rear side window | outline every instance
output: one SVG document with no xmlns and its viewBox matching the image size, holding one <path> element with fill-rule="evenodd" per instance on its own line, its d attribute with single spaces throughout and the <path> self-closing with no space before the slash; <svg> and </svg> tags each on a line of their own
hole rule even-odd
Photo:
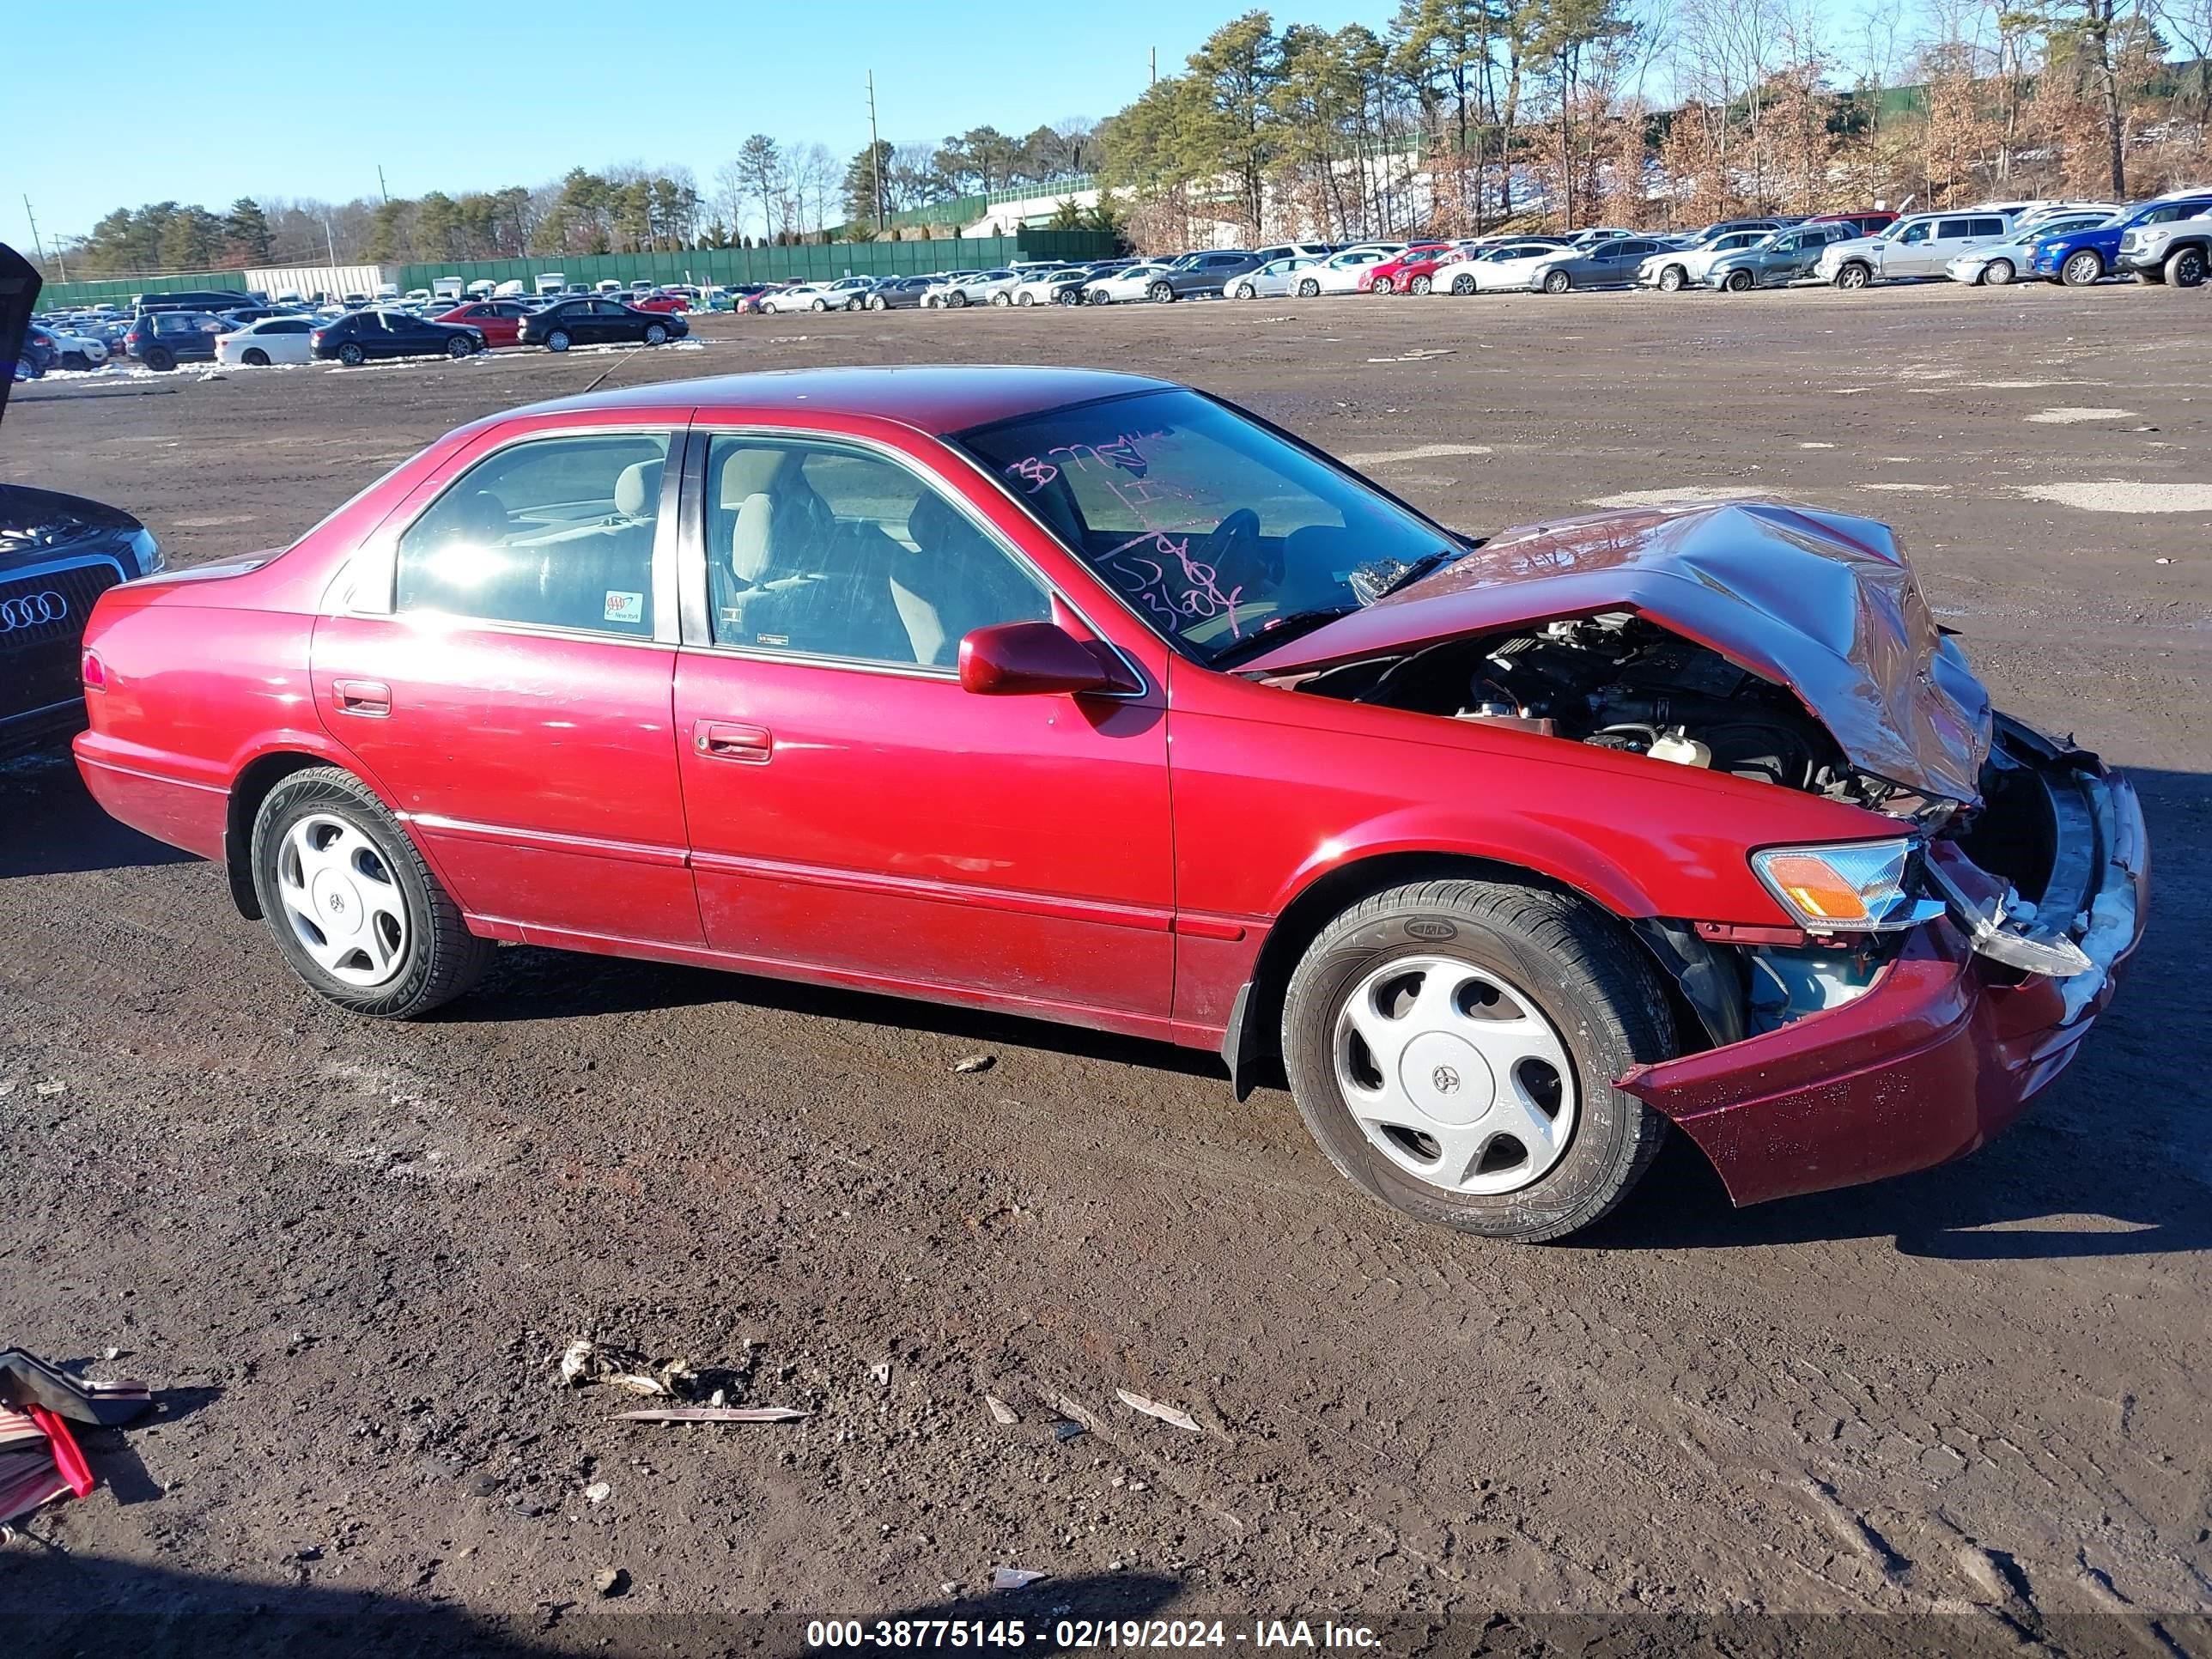
<svg viewBox="0 0 2212 1659">
<path fill-rule="evenodd" d="M 2006 228 L 2003 219 L 1992 217 L 1977 219 L 1971 222 L 1969 234 L 1978 237 L 2002 235 Z"/>
<path fill-rule="evenodd" d="M 653 634 L 652 561 L 669 441 L 665 434 L 592 434 L 532 440 L 497 452 L 455 481 L 402 536 L 398 550 L 395 611 L 443 613 L 484 620 L 647 638 Z"/>
</svg>

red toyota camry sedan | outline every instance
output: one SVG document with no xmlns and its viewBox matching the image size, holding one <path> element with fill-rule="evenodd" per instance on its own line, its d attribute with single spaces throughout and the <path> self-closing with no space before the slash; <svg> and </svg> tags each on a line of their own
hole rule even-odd
<svg viewBox="0 0 2212 1659">
<path fill-rule="evenodd" d="M 853 368 L 667 383 L 517 410 L 453 432 L 270 556 L 123 584 L 101 598 L 87 633 L 82 775 L 118 818 L 225 865 L 233 896 L 307 985 L 362 1015 L 414 1017 L 468 992 L 502 940 L 694 963 L 1003 1010 L 1218 1050 L 1240 1091 L 1279 1066 L 1316 1142 L 1347 1179 L 1412 1215 L 1493 1236 L 1540 1240 L 1589 1225 L 1635 1183 L 1671 1125 L 1689 1134 L 1742 1203 L 1922 1169 L 1978 1146 L 2071 1060 L 2143 927 L 2148 859 L 2135 792 L 2094 757 L 1996 714 L 1881 525 L 1778 502 L 1687 506 L 1571 517 L 1478 539 L 1443 526 L 1289 433 L 1201 391 L 1117 374 L 1048 368 Z"/>
</svg>

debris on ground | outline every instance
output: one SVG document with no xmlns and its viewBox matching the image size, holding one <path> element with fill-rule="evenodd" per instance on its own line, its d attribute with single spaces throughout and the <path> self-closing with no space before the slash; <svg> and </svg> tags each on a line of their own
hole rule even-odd
<svg viewBox="0 0 2212 1659">
<path fill-rule="evenodd" d="M 887 1359 L 871 1364 L 869 1370 L 869 1376 L 872 1382 L 878 1387 L 889 1386 L 892 1372 L 892 1363 Z"/>
<path fill-rule="evenodd" d="M 88 1497 L 96 1482 L 68 1425 L 70 1420 L 94 1426 L 112 1427 L 124 1425 L 151 1407 L 151 1392 L 143 1382 L 86 1382 L 19 1349 L 0 1350 L 0 1523 L 12 1522 L 64 1496 Z"/>
<path fill-rule="evenodd" d="M 639 1395 L 682 1396 L 698 1376 L 684 1358 L 650 1362 L 641 1352 L 580 1337 L 571 1340 L 562 1354 L 558 1367 L 562 1382 L 569 1387 L 603 1382 Z"/>
<path fill-rule="evenodd" d="M 1000 1426 L 1013 1426 L 1020 1421 L 1018 1413 L 1003 1400 L 987 1394 L 982 1400 L 993 1418 Z"/>
<path fill-rule="evenodd" d="M 630 1586 L 630 1577 L 625 1570 L 617 1567 L 602 1568 L 594 1576 L 592 1581 L 593 1587 L 598 1595 L 603 1598 L 617 1597 L 625 1593 Z"/>
<path fill-rule="evenodd" d="M 995 1063 L 995 1056 L 988 1054 L 966 1056 L 954 1063 L 951 1069 L 954 1073 L 965 1074 L 979 1073 L 989 1070 Z"/>
<path fill-rule="evenodd" d="M 588 1503 L 595 1506 L 606 1502 L 612 1495 L 612 1488 L 610 1483 L 599 1480 L 584 1488 L 584 1495 Z"/>
<path fill-rule="evenodd" d="M 1116 1389 L 1116 1395 L 1122 1403 L 1133 1410 L 1189 1432 L 1203 1432 L 1200 1425 L 1187 1413 L 1176 1407 L 1161 1403 L 1124 1389 Z"/>
<path fill-rule="evenodd" d="M 1072 1419 L 1062 1418 L 1052 1424 L 1052 1431 L 1056 1440 L 1066 1443 L 1083 1435 L 1089 1431 L 1085 1425 Z"/>
<path fill-rule="evenodd" d="M 803 1420 L 811 1414 L 807 1411 L 780 1407 L 708 1407 L 639 1409 L 617 1413 L 615 1420 L 662 1423 L 714 1422 L 763 1424 Z"/>
<path fill-rule="evenodd" d="M 1024 1588 L 1048 1576 L 1042 1572 L 996 1565 L 992 1573 L 991 1588 L 995 1590 L 1018 1589 Z"/>
<path fill-rule="evenodd" d="M 36 1095 L 42 1097 L 50 1097 L 58 1096 L 65 1092 L 67 1088 L 66 1083 L 59 1080 L 51 1080 L 39 1083 L 35 1089 Z"/>
</svg>

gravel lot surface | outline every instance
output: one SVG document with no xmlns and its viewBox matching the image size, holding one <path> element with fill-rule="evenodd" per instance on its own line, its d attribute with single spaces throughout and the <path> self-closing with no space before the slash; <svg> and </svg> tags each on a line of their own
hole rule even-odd
<svg viewBox="0 0 2212 1659">
<path fill-rule="evenodd" d="M 1119 1609 L 1188 1617 L 1403 1620 L 1387 1644 L 1643 1651 L 1696 1632 L 1735 1652 L 1895 1642 L 2155 1655 L 2212 1652 L 2212 1133 L 2207 1115 L 2212 646 L 2212 303 L 2201 290 L 2021 289 L 1196 304 L 1099 311 L 708 319 L 690 347 L 383 368 L 198 373 L 25 387 L 0 440 L 6 474 L 137 511 L 182 565 L 278 545 L 443 430 L 501 407 L 610 383 L 844 362 L 1065 362 L 1164 374 L 1247 402 L 1466 529 L 1676 493 L 1781 495 L 1891 520 L 2003 707 L 2096 746 L 2135 772 L 2157 848 L 2156 920 L 2123 994 L 2077 1064 L 2004 1140 L 1961 1164 L 1872 1188 L 1736 1212 L 1680 1139 L 1616 1218 L 1567 1246 L 1509 1248 L 1409 1224 L 1340 1185 L 1274 1090 L 1238 1105 L 1210 1059 L 1085 1033 L 728 976 L 510 948 L 476 994 L 422 1025 L 362 1024 L 314 1001 L 228 901 L 221 875 L 106 821 L 59 760 L 0 769 L 0 1340 L 156 1384 L 161 1418 L 92 1443 L 107 1486 L 0 1550 L 0 1611 L 36 1652 L 343 1648 L 691 1651 L 797 1637 L 738 1616 Z M 726 1371 L 726 1399 L 813 1413 L 784 1425 L 673 1429 L 610 1421 L 631 1399 L 556 1382 L 561 1349 L 579 1334 Z M 1184 1409 L 1195 1434 L 1135 1413 L 1117 1389 Z M 1018 1597 L 988 1593 L 996 1565 L 1053 1575 Z M 1559 1613 L 1631 1616 L 1620 1629 L 1546 1622 Z"/>
</svg>

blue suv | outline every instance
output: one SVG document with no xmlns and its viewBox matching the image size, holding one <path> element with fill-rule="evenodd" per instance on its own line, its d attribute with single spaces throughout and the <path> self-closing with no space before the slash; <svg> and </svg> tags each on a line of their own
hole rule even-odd
<svg viewBox="0 0 2212 1659">
<path fill-rule="evenodd" d="M 2076 286 L 2091 284 L 2116 270 L 2122 234 L 2130 228 L 2193 217 L 2212 209 L 2212 191 L 2201 191 L 2156 198 L 2116 216 L 2101 226 L 2068 232 L 2036 241 L 2031 266 L 2035 276 Z"/>
</svg>

